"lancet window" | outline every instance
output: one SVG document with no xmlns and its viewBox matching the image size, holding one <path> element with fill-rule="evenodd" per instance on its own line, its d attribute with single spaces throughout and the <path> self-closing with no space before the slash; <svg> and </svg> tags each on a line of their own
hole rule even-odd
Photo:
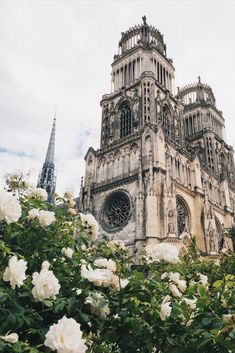
<svg viewBox="0 0 235 353">
<path fill-rule="evenodd" d="M 150 121 L 150 108 L 151 104 L 150 97 L 150 82 L 144 82 L 143 87 L 143 100 L 144 116 L 144 122 L 146 122 Z"/>
<path fill-rule="evenodd" d="M 121 108 L 120 121 L 120 137 L 122 138 L 127 136 L 131 134 L 132 130 L 132 115 L 130 106 L 129 102 L 125 102 L 122 106 Z"/>
<path fill-rule="evenodd" d="M 206 142 L 207 156 L 208 165 L 210 169 L 215 170 L 214 158 L 213 153 L 213 144 L 212 139 L 213 138 L 210 137 L 206 138 Z"/>
</svg>

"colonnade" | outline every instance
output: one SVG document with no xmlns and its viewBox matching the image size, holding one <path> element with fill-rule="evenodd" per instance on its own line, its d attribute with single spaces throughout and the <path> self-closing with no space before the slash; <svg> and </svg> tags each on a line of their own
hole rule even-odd
<svg viewBox="0 0 235 353">
<path fill-rule="evenodd" d="M 214 115 L 210 113 L 204 114 L 200 112 L 201 113 L 196 113 L 185 117 L 184 122 L 185 135 L 188 137 L 193 135 L 199 131 L 203 130 L 205 128 L 211 128 L 219 137 L 223 138 L 222 133 L 222 126 L 214 116 Z"/>
<path fill-rule="evenodd" d="M 171 92 L 172 92 L 172 76 L 164 66 L 154 58 L 152 58 L 151 61 L 151 71 L 155 74 L 157 81 L 161 84 L 167 89 Z"/>
<path fill-rule="evenodd" d="M 115 91 L 129 84 L 139 77 L 141 75 L 142 71 L 142 64 L 143 58 L 139 57 L 137 58 L 133 60 L 133 59 L 129 62 L 125 64 L 112 73 L 113 90 Z"/>
</svg>

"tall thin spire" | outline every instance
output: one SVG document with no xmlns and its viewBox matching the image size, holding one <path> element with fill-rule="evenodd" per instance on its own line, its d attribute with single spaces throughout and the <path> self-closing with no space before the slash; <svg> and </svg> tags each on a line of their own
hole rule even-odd
<svg viewBox="0 0 235 353">
<path fill-rule="evenodd" d="M 54 161 L 55 143 L 55 137 L 56 119 L 56 112 L 54 116 L 53 124 L 52 128 L 49 142 L 46 156 L 45 163 L 53 163 L 54 165 Z"/>
<path fill-rule="evenodd" d="M 48 202 L 53 203 L 54 201 L 54 197 L 56 184 L 55 163 L 54 159 L 55 149 L 55 139 L 56 117 L 56 113 L 55 111 L 51 133 L 46 155 L 45 161 L 43 165 L 41 173 L 40 173 L 37 186 L 42 188 L 46 190 L 48 194 Z"/>
</svg>

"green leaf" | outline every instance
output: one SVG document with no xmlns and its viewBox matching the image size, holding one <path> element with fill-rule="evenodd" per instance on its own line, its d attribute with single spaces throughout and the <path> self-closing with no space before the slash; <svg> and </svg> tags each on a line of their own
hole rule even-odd
<svg viewBox="0 0 235 353">
<path fill-rule="evenodd" d="M 51 308 L 52 308 L 54 304 L 53 301 L 47 300 L 45 300 L 42 302 L 46 307 Z"/>
</svg>

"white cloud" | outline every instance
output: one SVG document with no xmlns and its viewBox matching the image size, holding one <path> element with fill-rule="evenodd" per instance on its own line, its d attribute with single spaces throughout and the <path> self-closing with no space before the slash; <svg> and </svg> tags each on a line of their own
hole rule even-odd
<svg viewBox="0 0 235 353">
<path fill-rule="evenodd" d="M 58 106 L 56 142 L 57 188 L 60 193 L 71 188 L 78 194 L 81 177 L 84 173 L 83 157 L 90 144 L 97 148 L 99 144 L 101 111 L 99 104 L 102 94 L 110 92 L 110 75 L 113 56 L 116 52 L 121 33 L 131 26 L 141 22 L 141 18 L 145 13 L 148 22 L 158 28 L 164 35 L 169 57 L 173 58 L 176 71 L 176 87 L 196 80 L 199 73 L 203 81 L 212 86 L 217 100 L 217 107 L 223 111 L 226 122 L 228 143 L 235 145 L 235 139 L 233 133 L 233 88 L 235 84 L 235 75 L 233 59 L 235 55 L 235 47 L 233 36 L 235 29 L 235 3 L 228 1 L 189 1 L 72 1 L 47 1 L 45 2 L 0 2 L 0 116 L 1 126 L 0 149 L 0 176 L 15 169 L 32 170 L 31 179 L 36 182 L 39 171 L 45 158 L 54 112 L 54 105 Z"/>
</svg>

